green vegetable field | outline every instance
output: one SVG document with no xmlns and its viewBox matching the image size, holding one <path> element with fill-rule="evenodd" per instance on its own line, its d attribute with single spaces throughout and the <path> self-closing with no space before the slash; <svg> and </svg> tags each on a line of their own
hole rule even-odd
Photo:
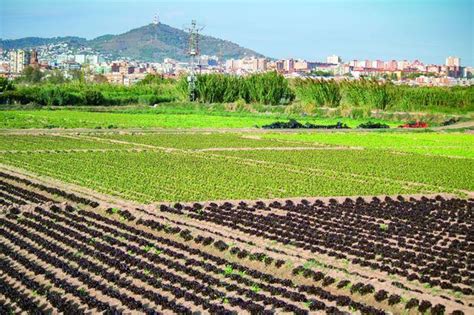
<svg viewBox="0 0 474 315">
<path fill-rule="evenodd" d="M 219 132 L 173 131 L 159 132 L 62 133 L 46 135 L 17 135 L 5 134 L 0 136 L 0 163 L 29 171 L 36 174 L 57 179 L 123 198 L 148 203 L 164 201 L 189 201 L 284 198 L 289 197 L 418 194 L 439 193 L 443 192 L 463 195 L 474 190 L 473 172 L 474 168 L 474 138 L 471 134 L 406 132 L 390 133 L 335 132 L 331 133 Z"/>
</svg>

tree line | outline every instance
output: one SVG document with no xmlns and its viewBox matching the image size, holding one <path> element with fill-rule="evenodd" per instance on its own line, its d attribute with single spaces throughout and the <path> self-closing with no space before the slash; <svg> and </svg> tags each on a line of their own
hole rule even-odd
<svg viewBox="0 0 474 315">
<path fill-rule="evenodd" d="M 449 110 L 474 111 L 474 86 L 466 87 L 415 87 L 404 85 L 396 85 L 388 80 L 383 82 L 371 79 L 348 80 L 320 79 L 287 79 L 276 71 L 246 76 L 236 76 L 221 74 L 205 74 L 196 76 L 195 101 L 202 103 L 233 103 L 237 102 L 249 104 L 284 105 L 295 103 L 309 104 L 321 108 L 358 108 L 366 110 L 411 111 Z M 12 82 L 0 77 L 0 104 L 34 104 L 42 106 L 87 105 L 119 105 L 136 104 L 153 105 L 158 103 L 189 100 L 188 79 L 184 76 L 178 79 L 165 79 L 156 75 L 147 75 L 144 80 L 132 86 L 114 85 L 99 80 L 88 83 L 80 73 L 69 79 L 64 79 L 54 71 L 47 74 L 38 74 L 38 71 L 29 69 L 17 80 Z"/>
</svg>

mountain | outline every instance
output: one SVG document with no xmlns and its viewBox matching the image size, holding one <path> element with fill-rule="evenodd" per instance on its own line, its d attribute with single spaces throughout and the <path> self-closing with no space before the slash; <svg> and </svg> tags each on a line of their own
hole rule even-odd
<svg viewBox="0 0 474 315">
<path fill-rule="evenodd" d="M 188 43 L 188 34 L 182 30 L 161 23 L 157 25 L 150 24 L 119 35 L 105 35 L 89 41 L 89 45 L 94 49 L 112 54 L 115 57 L 128 57 L 148 61 L 162 60 L 167 57 L 179 60 L 183 60 L 187 59 L 186 50 Z M 242 47 L 232 42 L 209 36 L 200 35 L 200 50 L 202 55 L 221 55 L 224 59 L 235 58 L 240 58 L 246 55 L 251 56 L 263 56 L 254 51 Z"/>
<path fill-rule="evenodd" d="M 36 46 L 60 42 L 62 39 L 73 44 L 77 44 L 90 47 L 102 53 L 110 55 L 114 58 L 125 57 L 145 61 L 161 61 L 165 58 L 171 58 L 179 60 L 187 60 L 186 50 L 188 43 L 188 34 L 182 30 L 161 23 L 157 25 L 151 24 L 139 28 L 133 29 L 125 33 L 117 35 L 104 35 L 91 40 L 87 40 L 77 37 L 38 38 L 32 37 L 13 40 L 0 40 L 0 48 L 9 49 L 30 48 Z M 263 55 L 249 49 L 240 46 L 232 42 L 205 35 L 200 35 L 200 50 L 202 55 L 216 55 L 225 59 L 236 58 L 247 56 L 263 57 Z"/>
</svg>

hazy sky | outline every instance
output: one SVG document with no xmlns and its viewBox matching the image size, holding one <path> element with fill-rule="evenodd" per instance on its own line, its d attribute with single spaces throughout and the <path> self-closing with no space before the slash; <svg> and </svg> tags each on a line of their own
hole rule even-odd
<svg viewBox="0 0 474 315">
<path fill-rule="evenodd" d="M 192 0 L 163 1 L 159 0 L 0 0 L 0 38 L 7 39 L 34 36 L 46 37 L 70 35 L 92 38 L 106 34 L 118 34 L 151 22 L 155 13 L 159 14 L 161 22 L 179 28 L 195 19 L 206 27 L 203 33 L 235 42 L 274 58 L 296 57 L 311 60 L 323 60 L 327 55 L 337 54 L 346 59 L 419 59 L 425 62 L 442 64 L 448 55 L 460 56 L 464 65 L 474 65 L 474 0 L 279 0 L 208 0 L 204 1 Z"/>
</svg>

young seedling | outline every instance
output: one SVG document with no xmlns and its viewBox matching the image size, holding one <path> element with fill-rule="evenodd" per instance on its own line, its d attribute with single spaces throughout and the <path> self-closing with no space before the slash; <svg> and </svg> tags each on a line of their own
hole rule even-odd
<svg viewBox="0 0 474 315">
<path fill-rule="evenodd" d="M 236 271 L 238 272 L 234 272 L 242 277 L 244 277 L 246 275 L 246 271 Z"/>
<path fill-rule="evenodd" d="M 154 247 L 154 246 L 150 244 L 151 245 L 143 246 L 142 248 L 145 252 L 146 253 L 150 252 Z"/>
<path fill-rule="evenodd" d="M 230 275 L 234 273 L 234 271 L 231 265 L 226 265 L 226 267 L 224 269 L 224 275 Z"/>
<path fill-rule="evenodd" d="M 256 284 L 255 284 L 251 286 L 251 290 L 256 293 L 257 293 L 262 289 Z"/>
<path fill-rule="evenodd" d="M 112 214 L 116 214 L 119 213 L 120 210 L 117 208 L 112 208 L 111 210 Z"/>
<path fill-rule="evenodd" d="M 87 295 L 87 290 L 86 292 L 85 288 L 79 288 L 78 291 L 80 294 L 84 296 Z"/>
<path fill-rule="evenodd" d="M 379 226 L 382 231 L 387 231 L 388 229 L 388 225 L 386 224 L 380 224 Z"/>
</svg>

